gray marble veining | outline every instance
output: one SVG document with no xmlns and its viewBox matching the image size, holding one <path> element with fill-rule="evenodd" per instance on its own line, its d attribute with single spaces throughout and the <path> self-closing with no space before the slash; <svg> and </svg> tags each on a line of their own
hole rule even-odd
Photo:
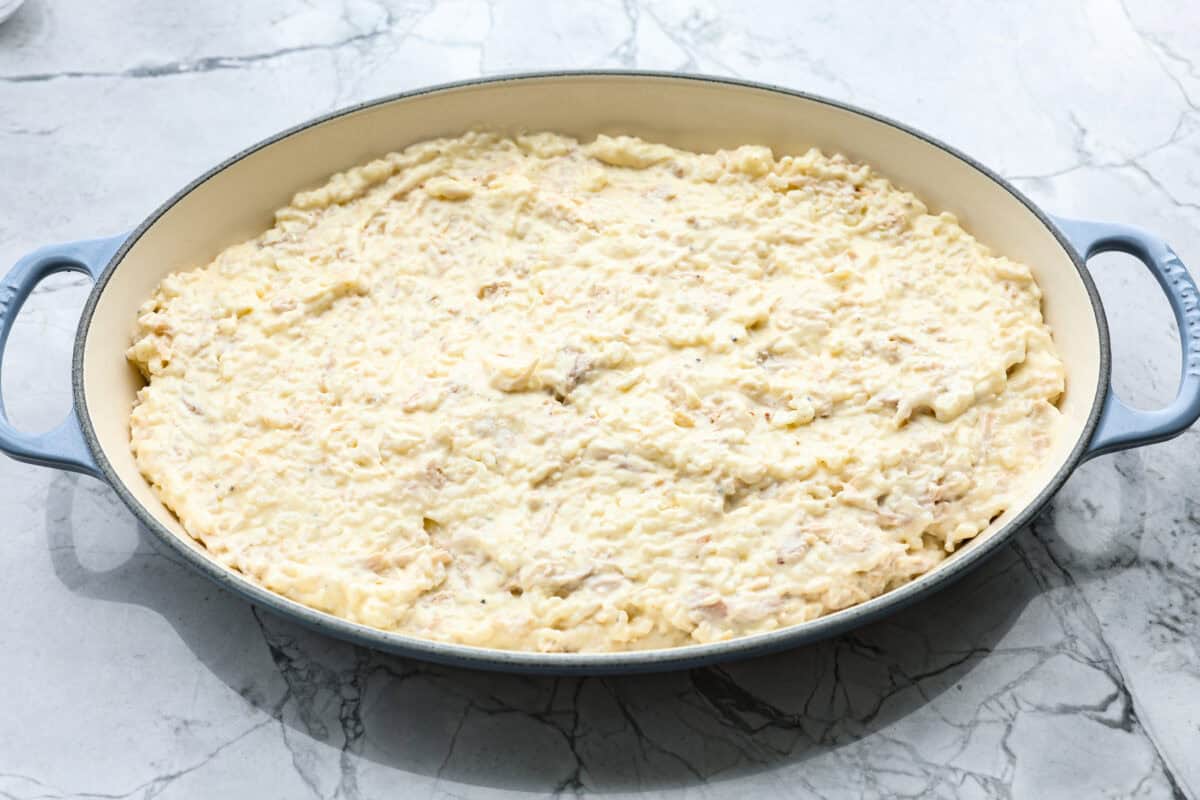
<svg viewBox="0 0 1200 800">
<path fill-rule="evenodd" d="M 1168 444 L 1099 459 L 1081 468 L 1042 517 L 993 560 L 946 592 L 849 636 L 782 655 L 687 673 L 603 680 L 497 676 L 425 665 L 365 651 L 312 634 L 223 593 L 160 551 L 108 488 L 95 481 L 0 460 L 0 643 L 0 796 L 9 798 L 374 797 L 476 798 L 601 793 L 658 797 L 1195 797 L 1200 790 L 1200 436 L 1190 433 Z M 1200 265 L 1200 12 L 1190 0 L 885 4 L 626 0 L 588 3 L 311 1 L 159 3 L 152 0 L 30 0 L 0 31 L 0 266 L 42 243 L 118 232 L 134 224 L 186 180 L 248 143 L 320 112 L 419 85 L 505 71 L 569 67 L 630 67 L 716 73 L 774 82 L 859 104 L 926 129 L 997 168 L 1055 213 L 1136 223 L 1165 235 L 1189 263 Z M 29 302 L 11 343 L 2 388 L 17 420 L 32 428 L 50 426 L 67 408 L 69 343 L 87 285 L 76 276 L 48 280 Z M 1092 261 L 1113 328 L 1117 387 L 1132 402 L 1152 407 L 1172 394 L 1178 372 L 1176 334 L 1150 277 L 1127 259 L 1103 256 Z"/>
</svg>

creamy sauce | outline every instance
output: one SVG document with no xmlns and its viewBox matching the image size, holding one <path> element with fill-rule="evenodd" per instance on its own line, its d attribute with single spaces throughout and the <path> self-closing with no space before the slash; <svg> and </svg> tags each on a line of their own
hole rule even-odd
<svg viewBox="0 0 1200 800">
<path fill-rule="evenodd" d="M 936 215 L 863 165 L 815 151 L 777 159 L 763 146 L 700 155 L 621 136 L 585 144 L 548 132 L 511 138 L 474 133 L 417 145 L 341 174 L 277 212 L 275 227 L 199 268 L 168 276 L 142 309 L 129 357 L 148 377 L 131 415 L 132 446 L 138 465 L 182 525 L 218 559 L 279 594 L 356 622 L 426 638 L 497 648 L 551 651 L 609 651 L 715 641 L 793 625 L 874 597 L 929 570 L 1008 507 L 1023 476 L 1041 465 L 1059 428 L 1064 372 L 1040 311 L 1040 292 L 1027 267 L 991 253 L 947 214 Z"/>
</svg>

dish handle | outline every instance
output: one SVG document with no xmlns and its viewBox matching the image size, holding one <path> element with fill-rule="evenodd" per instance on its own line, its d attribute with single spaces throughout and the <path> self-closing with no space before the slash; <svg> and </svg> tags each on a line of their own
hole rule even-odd
<svg viewBox="0 0 1200 800">
<path fill-rule="evenodd" d="M 8 338 L 17 316 L 26 299 L 40 282 L 52 274 L 70 271 L 83 273 L 96 280 L 127 236 L 123 234 L 110 238 L 96 239 L 43 247 L 20 259 L 0 282 L 0 374 Z M 16 429 L 9 421 L 0 391 L 0 451 L 19 461 L 101 477 L 101 472 L 84 438 L 78 417 L 74 406 L 62 423 L 49 431 L 39 434 L 30 434 Z"/>
<path fill-rule="evenodd" d="M 1119 399 L 1110 384 L 1095 432 L 1084 456 L 1084 460 L 1108 453 L 1163 441 L 1179 435 L 1200 417 L 1200 294 L 1191 276 L 1171 247 L 1160 239 L 1139 229 L 1125 225 L 1056 218 L 1055 222 L 1084 260 L 1103 252 L 1119 251 L 1137 257 L 1152 273 L 1168 297 L 1178 327 L 1182 350 L 1181 380 L 1175 399 L 1164 409 L 1145 411 L 1132 408 Z"/>
</svg>

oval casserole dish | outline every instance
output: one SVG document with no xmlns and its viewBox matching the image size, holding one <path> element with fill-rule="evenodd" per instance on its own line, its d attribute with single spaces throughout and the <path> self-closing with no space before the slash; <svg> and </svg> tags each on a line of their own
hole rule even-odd
<svg viewBox="0 0 1200 800">
<path fill-rule="evenodd" d="M 108 483 L 149 530 L 212 580 L 252 601 L 318 630 L 365 646 L 438 662 L 496 670 L 566 674 L 642 672 L 695 666 L 797 646 L 864 624 L 939 589 L 977 565 L 1041 510 L 1078 464 L 1095 455 L 1171 438 L 1200 417 L 1200 313 L 1192 280 L 1167 245 L 1132 227 L 1052 219 L 996 175 L 951 148 L 906 127 L 860 110 L 780 88 L 723 79 L 668 74 L 587 72 L 510 76 L 429 88 L 365 104 L 308 122 L 253 146 L 186 186 L 130 234 L 44 248 L 19 261 L 0 286 L 0 349 L 24 298 L 45 275 L 64 270 L 84 271 L 96 278 L 76 336 L 73 367 L 74 410 L 61 427 L 35 437 L 15 430 L 0 413 L 0 449 L 19 460 L 90 474 Z M 1066 392 L 1060 401 L 1064 432 L 1023 495 L 975 539 L 918 579 L 864 603 L 790 628 L 711 644 L 614 653 L 547 653 L 506 651 L 440 643 L 378 630 L 322 613 L 270 592 L 213 559 L 160 502 L 134 463 L 129 444 L 129 411 L 143 379 L 124 357 L 138 309 L 166 274 L 209 262 L 221 249 L 262 232 L 295 192 L 319 184 L 330 175 L 421 140 L 458 134 L 479 126 L 501 131 L 550 130 L 587 140 L 599 134 L 627 134 L 697 152 L 761 143 L 780 155 L 816 148 L 866 163 L 937 211 L 952 211 L 972 235 L 996 252 L 1029 265 L 1044 294 L 1043 311 L 1066 369 Z M 1106 249 L 1134 254 L 1154 273 L 1171 302 L 1184 344 L 1183 378 L 1178 396 L 1168 409 L 1148 413 L 1127 408 L 1111 392 L 1108 332 L 1102 307 L 1083 260 Z"/>
</svg>

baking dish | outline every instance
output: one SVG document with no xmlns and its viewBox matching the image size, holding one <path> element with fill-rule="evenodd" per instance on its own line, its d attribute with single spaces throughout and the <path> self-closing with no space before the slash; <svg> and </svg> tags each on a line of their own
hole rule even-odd
<svg viewBox="0 0 1200 800">
<path fill-rule="evenodd" d="M 1151 235 L 1126 226 L 1050 218 L 998 176 L 951 148 L 900 124 L 842 104 L 775 87 L 725 79 L 657 73 L 587 72 L 517 75 L 439 86 L 382 99 L 324 116 L 256 144 L 187 185 L 129 234 L 42 248 L 19 261 L 0 285 L 0 357 L 19 308 L 38 282 L 57 271 L 79 271 L 95 279 L 76 334 L 72 373 L 74 403 L 66 421 L 46 434 L 30 435 L 13 429 L 0 407 L 0 450 L 21 461 L 85 473 L 108 483 L 150 531 L 211 579 L 252 601 L 319 630 L 366 646 L 443 663 L 510 671 L 565 673 L 618 673 L 682 668 L 758 654 L 813 641 L 873 620 L 947 584 L 983 560 L 1040 510 L 1078 464 L 1093 456 L 1171 438 L 1200 418 L 1200 307 L 1194 282 L 1169 247 Z M 587 139 L 599 133 L 629 133 L 694 151 L 763 143 L 779 154 L 802 152 L 814 146 L 868 163 L 937 210 L 953 211 L 974 235 L 994 250 L 1031 265 L 1044 293 L 1044 311 L 1067 369 L 1067 390 L 1061 401 L 1066 430 L 1022 497 L 977 538 L 924 576 L 866 603 L 787 629 L 712 644 L 619 653 L 541 653 L 494 650 L 434 642 L 369 628 L 317 611 L 272 593 L 219 563 L 184 532 L 137 470 L 129 447 L 128 414 L 141 378 L 124 358 L 139 306 L 167 273 L 205 264 L 224 248 L 270 227 L 273 211 L 330 174 L 420 140 L 479 128 L 552 130 Z M 1083 261 L 1107 249 L 1131 253 L 1149 267 L 1168 297 L 1181 333 L 1183 372 L 1178 396 L 1166 409 L 1135 411 L 1120 401 L 1110 388 L 1110 348 L 1103 308 Z"/>
</svg>

